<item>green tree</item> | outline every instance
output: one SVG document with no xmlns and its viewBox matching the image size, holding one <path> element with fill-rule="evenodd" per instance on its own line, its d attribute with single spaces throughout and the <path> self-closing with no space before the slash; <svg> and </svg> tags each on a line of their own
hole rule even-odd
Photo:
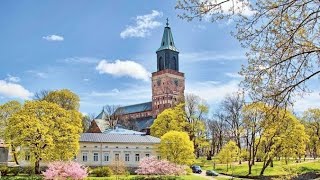
<svg viewBox="0 0 320 180">
<path fill-rule="evenodd" d="M 185 117 L 184 105 L 185 104 L 181 103 L 176 106 L 172 108 L 168 108 L 158 115 L 151 127 L 151 135 L 155 136 L 156 137 L 160 137 L 164 135 L 166 133 L 170 131 L 185 131 L 186 129 L 187 123 Z"/>
<path fill-rule="evenodd" d="M 270 110 L 271 108 L 266 113 L 265 119 L 262 121 L 261 125 L 263 129 L 261 133 L 262 134 L 261 141 L 261 149 L 264 154 L 263 159 L 263 166 L 259 175 L 263 175 L 266 168 L 272 163 L 274 158 L 281 155 L 285 157 L 289 157 L 300 156 L 305 153 L 306 149 L 306 145 L 308 141 L 308 135 L 306 134 L 304 126 L 300 123 L 294 115 L 287 110 L 282 109 Z"/>
<path fill-rule="evenodd" d="M 5 131 L 8 126 L 8 122 L 10 117 L 20 110 L 22 108 L 21 104 L 17 101 L 10 101 L 2 105 L 0 105 L 0 139 L 5 139 Z M 20 163 L 18 161 L 16 148 L 12 143 L 11 145 L 11 151 L 13 155 L 15 163 L 18 164 Z M 10 136 L 9 139 L 11 138 Z"/>
<path fill-rule="evenodd" d="M 67 89 L 61 89 L 63 90 L 45 91 L 41 91 L 41 92 L 36 94 L 36 100 L 43 100 L 57 104 L 61 107 L 67 110 L 77 110 L 78 112 L 80 105 L 80 100 L 78 96 L 78 95 Z"/>
<path fill-rule="evenodd" d="M 306 127 L 307 134 L 310 136 L 310 140 L 308 145 L 314 159 L 315 159 L 318 157 L 320 142 L 320 109 L 314 108 L 316 109 L 309 109 L 303 113 L 303 121 Z"/>
<path fill-rule="evenodd" d="M 221 150 L 218 154 L 217 156 L 220 162 L 226 164 L 227 164 L 227 170 L 228 172 L 229 163 L 237 161 L 239 158 L 239 151 L 240 151 L 235 141 L 229 141 Z"/>
<path fill-rule="evenodd" d="M 208 142 L 206 140 L 206 128 L 205 124 L 206 120 L 206 116 L 209 110 L 209 108 L 205 101 L 198 96 L 197 96 L 193 94 L 187 94 L 185 98 L 185 111 L 187 123 L 188 123 L 187 127 L 187 131 L 194 145 L 195 153 L 199 158 L 200 154 L 200 150 L 202 146 L 208 146 Z"/>
<path fill-rule="evenodd" d="M 194 149 L 192 141 L 189 140 L 189 136 L 186 132 L 170 131 L 165 134 L 161 137 L 160 148 L 161 156 L 174 163 L 179 164 L 185 164 L 189 165 L 193 163 L 194 159 Z"/>
<path fill-rule="evenodd" d="M 243 66 L 241 73 L 245 77 L 243 84 L 251 93 L 252 97 L 265 102 L 269 104 L 284 105 L 291 101 L 295 94 L 300 94 L 308 91 L 308 81 L 319 74 L 319 54 L 320 50 L 319 41 L 320 21 L 319 1 L 301 0 L 225 0 L 221 1 L 213 0 L 179 0 L 177 4 L 176 8 L 182 11 L 179 16 L 184 19 L 191 20 L 195 18 L 204 19 L 209 19 L 213 21 L 230 20 L 234 20 L 236 29 L 233 34 L 241 43 L 243 47 L 248 48 L 247 54 L 248 60 L 247 65 Z"/>
<path fill-rule="evenodd" d="M 40 161 L 65 160 L 69 160 L 76 155 L 79 148 L 79 142 L 80 132 L 82 131 L 81 122 L 81 115 L 75 111 L 67 111 L 56 104 L 45 101 L 29 101 L 24 104 L 22 109 L 9 118 L 9 122 L 5 132 L 7 138 L 9 143 L 21 147 L 21 152 L 25 154 L 29 154 L 31 160 L 34 164 L 36 173 L 40 173 Z"/>
</svg>

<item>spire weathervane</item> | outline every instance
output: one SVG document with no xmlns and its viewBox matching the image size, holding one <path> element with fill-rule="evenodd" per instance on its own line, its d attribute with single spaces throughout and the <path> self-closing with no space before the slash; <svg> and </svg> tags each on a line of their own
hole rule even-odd
<svg viewBox="0 0 320 180">
<path fill-rule="evenodd" d="M 169 22 L 168 24 L 169 21 L 167 17 L 166 19 L 167 23 L 166 21 L 166 26 L 169 27 Z"/>
</svg>

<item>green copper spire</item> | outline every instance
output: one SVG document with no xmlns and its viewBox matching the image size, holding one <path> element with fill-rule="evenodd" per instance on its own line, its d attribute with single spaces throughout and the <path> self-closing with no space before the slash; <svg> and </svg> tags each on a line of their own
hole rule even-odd
<svg viewBox="0 0 320 180">
<path fill-rule="evenodd" d="M 166 28 L 165 26 L 164 31 L 162 39 L 160 48 L 157 51 L 157 52 L 163 50 L 167 49 L 178 52 L 177 48 L 175 46 L 171 30 L 169 26 L 168 19 L 167 17 L 166 21 L 167 19 Z"/>
</svg>

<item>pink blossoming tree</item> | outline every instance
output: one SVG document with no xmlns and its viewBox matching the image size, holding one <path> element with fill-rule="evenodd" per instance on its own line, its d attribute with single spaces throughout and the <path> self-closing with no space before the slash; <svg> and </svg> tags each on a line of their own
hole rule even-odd
<svg viewBox="0 0 320 180">
<path fill-rule="evenodd" d="M 147 157 L 142 159 L 137 170 L 136 171 L 137 174 L 142 175 L 182 175 L 186 174 L 185 166 L 177 165 L 166 160 L 158 160 L 157 158 L 153 157 Z"/>
<path fill-rule="evenodd" d="M 48 168 L 44 173 L 43 171 L 44 179 L 49 180 L 57 180 L 55 179 L 62 180 L 70 179 L 75 180 L 81 180 L 85 179 L 88 175 L 87 170 L 87 168 L 80 164 L 75 162 L 67 162 L 57 161 L 48 164 Z"/>
</svg>

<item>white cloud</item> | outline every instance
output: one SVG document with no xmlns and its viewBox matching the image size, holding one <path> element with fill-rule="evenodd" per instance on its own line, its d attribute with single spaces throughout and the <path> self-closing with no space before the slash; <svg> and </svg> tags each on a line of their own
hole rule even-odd
<svg viewBox="0 0 320 180">
<path fill-rule="evenodd" d="M 225 73 L 226 76 L 233 78 L 242 78 L 242 76 L 240 74 L 236 73 Z"/>
<path fill-rule="evenodd" d="M 247 59 L 243 52 L 227 52 L 223 54 L 218 54 L 217 52 L 213 51 L 199 51 L 199 52 L 181 53 L 181 58 L 182 60 L 183 58 L 184 62 L 189 62 L 208 61 L 221 61 L 225 60 L 228 61 L 239 60 L 243 60 Z"/>
<path fill-rule="evenodd" d="M 161 23 L 155 20 L 156 18 L 161 17 L 162 17 L 163 13 L 155 10 L 152 10 L 152 12 L 153 13 L 140 16 L 138 16 L 135 18 L 136 24 L 133 26 L 127 26 L 125 30 L 123 30 L 120 34 L 121 38 L 136 37 L 142 37 L 142 38 L 150 35 L 151 34 L 151 30 L 161 26 Z"/>
<path fill-rule="evenodd" d="M 100 74 L 110 74 L 119 77 L 125 76 L 134 78 L 135 79 L 140 79 L 145 81 L 149 81 L 150 77 L 150 72 L 149 72 L 140 64 L 133 61 L 127 60 L 122 60 L 124 61 L 118 60 L 117 60 L 114 62 L 109 62 L 106 60 L 101 60 L 98 65 L 97 64 L 96 70 L 98 70 Z"/>
<path fill-rule="evenodd" d="M 64 37 L 59 35 L 50 35 L 42 37 L 44 39 L 48 41 L 64 41 Z"/>
<path fill-rule="evenodd" d="M 320 99 L 320 91 L 315 91 L 317 92 L 314 92 L 306 94 L 302 97 L 296 97 L 295 100 L 294 106 L 294 110 L 300 113 L 303 113 L 301 112 L 305 111 L 310 108 L 320 108 L 320 103 L 319 105 Z"/>
<path fill-rule="evenodd" d="M 212 81 L 199 82 L 195 83 L 187 83 L 186 92 L 195 94 L 199 96 L 203 99 L 207 101 L 211 104 L 219 103 L 226 95 L 231 94 L 237 91 L 239 87 L 239 83 L 240 81 L 235 80 L 224 83 L 212 83 Z"/>
<path fill-rule="evenodd" d="M 87 78 L 85 78 L 84 77 L 83 81 L 87 82 L 91 80 Z"/>
<path fill-rule="evenodd" d="M 20 78 L 15 76 L 13 76 L 9 74 L 7 74 L 7 78 L 5 80 L 16 83 L 19 82 L 20 82 Z"/>
<path fill-rule="evenodd" d="M 8 82 L 4 80 L 0 80 L 0 94 L 3 96 L 13 98 L 30 99 L 33 95 L 33 93 L 32 93 L 26 89 L 22 86 L 18 84 L 10 82 Z"/>
</svg>

